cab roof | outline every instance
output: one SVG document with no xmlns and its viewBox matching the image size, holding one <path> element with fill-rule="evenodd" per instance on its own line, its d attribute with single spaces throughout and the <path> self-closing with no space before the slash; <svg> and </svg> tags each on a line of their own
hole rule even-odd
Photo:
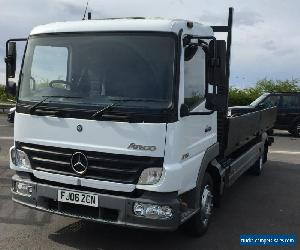
<svg viewBox="0 0 300 250">
<path fill-rule="evenodd" d="M 181 29 L 186 30 L 191 30 L 191 34 L 195 31 L 204 35 L 212 35 L 213 33 L 211 26 L 205 26 L 197 22 L 193 22 L 193 28 L 188 28 L 187 25 L 189 21 L 185 20 L 152 18 L 153 19 L 145 18 L 117 18 L 115 19 L 89 20 L 76 21 L 60 22 L 52 23 L 35 27 L 31 32 L 30 35 L 53 33 L 78 32 L 90 32 L 113 31 L 142 31 L 165 32 L 169 32 L 178 33 Z"/>
</svg>

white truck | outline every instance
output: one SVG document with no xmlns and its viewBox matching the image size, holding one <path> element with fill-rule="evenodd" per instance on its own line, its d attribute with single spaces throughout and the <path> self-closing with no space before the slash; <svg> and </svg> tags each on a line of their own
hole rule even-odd
<svg viewBox="0 0 300 250">
<path fill-rule="evenodd" d="M 205 26 L 193 21 L 137 18 L 127 18 L 53 23 L 34 28 L 27 39 L 9 39 L 6 45 L 7 91 L 16 95 L 17 102 L 16 107 L 14 135 L 14 145 L 10 150 L 10 168 L 16 171 L 12 179 L 12 199 L 16 202 L 32 208 L 61 215 L 126 226 L 162 230 L 175 230 L 181 225 L 193 235 L 201 235 L 208 229 L 213 207 L 219 205 L 224 188 L 230 185 L 247 170 L 259 175 L 267 158 L 268 148 L 274 140 L 264 132 L 274 124 L 276 109 L 268 109 L 236 117 L 227 117 L 232 17 L 233 9 L 229 9 L 228 26 Z M 15 77 L 16 65 L 16 45 L 17 41 L 26 41 L 26 46 L 17 88 L 10 78 Z M 228 32 L 227 41 L 215 39 L 214 32 Z"/>
</svg>

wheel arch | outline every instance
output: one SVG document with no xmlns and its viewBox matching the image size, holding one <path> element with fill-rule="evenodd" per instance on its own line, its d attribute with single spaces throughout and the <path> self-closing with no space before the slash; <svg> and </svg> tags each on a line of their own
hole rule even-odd
<svg viewBox="0 0 300 250">
<path fill-rule="evenodd" d="M 290 129 L 293 130 L 295 125 L 298 123 L 296 122 L 300 122 L 300 115 L 296 116 L 292 121 L 291 124 Z"/>
<path fill-rule="evenodd" d="M 199 193 L 201 186 L 202 181 L 203 183 L 204 176 L 206 172 L 210 172 L 209 173 L 213 179 L 214 183 L 219 181 L 217 172 L 218 173 L 219 172 L 212 162 L 214 161 L 219 154 L 219 143 L 215 143 L 207 149 L 200 165 L 197 179 L 196 186 L 195 188 L 185 194 L 183 198 L 188 205 L 192 208 L 197 208 L 197 204 L 199 204 L 199 202 L 200 196 L 196 195 Z"/>
<path fill-rule="evenodd" d="M 220 202 L 221 196 L 223 192 L 224 184 L 223 178 L 224 173 L 222 172 L 221 165 L 215 160 L 213 160 L 209 165 L 206 170 L 207 173 L 209 173 L 213 180 L 214 185 L 213 188 L 213 192 L 215 197 L 214 200 L 214 205 L 218 207 L 220 206 Z"/>
</svg>

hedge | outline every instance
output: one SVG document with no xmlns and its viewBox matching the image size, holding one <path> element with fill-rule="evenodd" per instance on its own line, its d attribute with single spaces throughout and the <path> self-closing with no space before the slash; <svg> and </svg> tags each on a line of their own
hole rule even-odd
<svg viewBox="0 0 300 250">
<path fill-rule="evenodd" d="M 0 84 L 0 102 L 7 103 L 5 102 L 10 102 L 14 100 L 16 99 L 12 96 L 6 93 L 5 88 L 5 86 Z"/>
<path fill-rule="evenodd" d="M 299 88 L 298 80 L 283 80 L 285 81 L 279 80 L 274 81 L 272 80 L 265 79 L 258 81 L 254 87 L 243 89 L 232 87 L 229 90 L 229 106 L 246 105 L 248 105 L 257 98 L 264 93 L 283 92 L 296 92 L 300 91 L 300 86 Z"/>
</svg>

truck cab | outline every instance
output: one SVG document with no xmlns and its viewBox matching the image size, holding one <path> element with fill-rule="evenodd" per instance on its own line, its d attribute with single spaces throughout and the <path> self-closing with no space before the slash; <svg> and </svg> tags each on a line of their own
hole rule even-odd
<svg viewBox="0 0 300 250">
<path fill-rule="evenodd" d="M 57 214 L 119 225 L 162 230 L 175 230 L 183 223 L 192 234 L 201 235 L 207 230 L 213 206 L 218 204 L 224 187 L 232 184 L 242 173 L 251 168 L 259 175 L 266 150 L 271 141 L 264 131 L 273 122 L 261 113 L 249 118 L 259 124 L 232 137 L 233 126 L 241 120 L 227 121 L 227 105 L 232 14 L 231 8 L 228 26 L 204 26 L 199 23 L 183 20 L 143 19 L 130 18 L 56 23 L 40 26 L 33 29 L 28 38 L 18 85 L 15 119 L 14 144 L 10 151 L 10 168 L 17 172 L 13 177 L 12 195 L 14 201 L 33 208 Z M 7 89 L 12 93 L 16 92 L 16 87 L 8 78 L 15 75 L 15 38 L 7 42 Z M 214 32 L 229 32 L 228 42 L 215 40 Z M 241 122 L 248 123 L 243 116 Z"/>
</svg>

